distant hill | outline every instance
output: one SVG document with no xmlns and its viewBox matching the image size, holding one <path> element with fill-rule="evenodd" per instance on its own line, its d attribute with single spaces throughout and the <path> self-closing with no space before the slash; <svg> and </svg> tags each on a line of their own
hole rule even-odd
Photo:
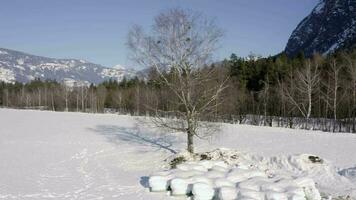
<svg viewBox="0 0 356 200">
<path fill-rule="evenodd" d="M 293 32 L 289 40 L 285 49 L 285 53 L 289 56 L 294 56 L 300 52 L 304 52 L 305 56 L 309 57 L 315 53 L 319 53 L 325 55 L 333 52 L 339 49 L 353 47 L 356 43 L 356 0 L 320 0 L 309 16 L 306 17 L 297 27 Z"/>
<path fill-rule="evenodd" d="M 16 81 L 26 83 L 37 78 L 44 80 L 50 79 L 51 80 L 55 80 L 59 82 L 63 82 L 70 85 L 79 84 L 88 84 L 92 83 L 97 84 L 106 80 L 111 79 L 121 81 L 124 76 L 130 77 L 135 75 L 135 71 L 126 69 L 118 65 L 117 67 L 111 68 L 81 60 L 73 59 L 58 59 L 36 56 L 21 52 L 2 48 L 0 48 L 0 81 L 9 82 L 14 82 Z"/>
</svg>

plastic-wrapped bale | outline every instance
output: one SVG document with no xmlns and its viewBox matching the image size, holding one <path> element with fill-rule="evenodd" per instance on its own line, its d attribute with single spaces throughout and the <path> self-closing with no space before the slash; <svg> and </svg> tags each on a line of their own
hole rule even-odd
<svg viewBox="0 0 356 200">
<path fill-rule="evenodd" d="M 295 194 L 290 196 L 289 196 L 288 200 L 306 200 L 305 196 Z"/>
<path fill-rule="evenodd" d="M 177 165 L 177 169 L 184 171 L 189 171 L 193 170 L 205 172 L 208 171 L 208 167 L 207 169 L 204 165 L 201 165 L 197 163 L 189 162 L 191 163 L 182 163 L 184 164 Z"/>
<path fill-rule="evenodd" d="M 288 196 L 288 199 L 291 200 L 305 200 L 305 193 L 303 189 L 304 188 L 298 187 L 288 187 L 287 189 L 286 187 L 286 192 Z"/>
<path fill-rule="evenodd" d="M 201 161 L 198 163 L 208 169 L 211 169 L 214 165 L 215 161 L 208 160 L 205 160 Z"/>
<path fill-rule="evenodd" d="M 240 169 L 236 169 L 238 168 L 231 170 L 226 176 L 229 181 L 237 183 L 248 179 L 249 178 L 245 175 L 247 174 L 246 172 L 250 170 Z"/>
<path fill-rule="evenodd" d="M 215 161 L 213 165 L 214 166 L 212 167 L 217 166 L 224 168 L 228 168 L 228 164 L 227 164 L 223 161 Z"/>
<path fill-rule="evenodd" d="M 173 178 L 170 183 L 170 187 L 172 191 L 171 194 L 174 196 L 185 195 L 190 193 L 191 192 L 189 186 L 190 183 L 189 180 L 180 178 Z"/>
<path fill-rule="evenodd" d="M 199 171 L 202 172 L 206 172 L 209 170 L 207 168 L 201 165 L 195 165 L 194 167 L 193 165 L 193 170 Z"/>
<path fill-rule="evenodd" d="M 256 199 L 245 197 L 241 198 L 238 198 L 238 200 L 256 200 Z"/>
<path fill-rule="evenodd" d="M 289 189 L 298 190 L 296 189 L 300 187 L 295 183 L 294 184 L 294 179 L 286 178 L 278 178 L 277 180 L 275 179 L 269 179 L 272 180 L 271 183 L 267 184 L 262 184 L 261 186 L 261 190 L 265 191 L 282 192 L 287 192 Z"/>
<path fill-rule="evenodd" d="M 257 191 L 261 191 L 261 188 L 262 186 L 271 184 L 271 181 L 264 177 L 255 177 L 238 183 L 238 187 L 242 189 L 247 189 Z"/>
<path fill-rule="evenodd" d="M 219 192 L 218 194 L 219 200 L 235 200 L 237 197 L 237 193 L 238 195 L 236 188 L 234 187 L 228 186 L 224 186 L 219 188 Z"/>
<path fill-rule="evenodd" d="M 149 186 L 151 191 L 154 192 L 161 192 L 166 191 L 169 185 L 168 183 L 169 179 L 167 176 L 161 176 L 155 175 L 157 176 L 151 176 L 149 179 Z"/>
<path fill-rule="evenodd" d="M 235 189 L 235 183 L 234 183 L 230 181 L 225 178 L 216 178 L 218 179 L 214 179 L 214 186 L 215 188 L 228 187 L 234 187 Z"/>
<path fill-rule="evenodd" d="M 204 183 L 212 186 L 213 185 L 213 181 L 205 176 L 201 175 L 197 175 L 199 176 L 193 176 L 191 179 L 191 183 Z"/>
<path fill-rule="evenodd" d="M 242 169 L 246 169 L 246 170 L 251 168 L 249 167 L 251 166 L 243 164 L 239 164 L 238 163 L 237 168 Z"/>
<path fill-rule="evenodd" d="M 231 171 L 227 176 L 228 179 L 233 182 L 239 182 L 255 177 L 263 177 L 267 178 L 268 177 L 265 172 L 257 170 L 245 169 L 236 168 L 232 170 Z"/>
<path fill-rule="evenodd" d="M 212 185 L 205 183 L 200 182 L 198 183 L 194 183 L 192 191 L 193 197 L 194 195 L 194 200 L 209 200 L 213 199 L 215 191 Z"/>
<path fill-rule="evenodd" d="M 238 193 L 238 199 L 246 199 L 244 198 L 259 200 L 264 200 L 265 194 L 261 192 L 247 189 L 237 189 Z"/>
<path fill-rule="evenodd" d="M 269 200 L 288 200 L 288 197 L 286 193 L 276 192 L 266 192 L 266 199 Z"/>
<path fill-rule="evenodd" d="M 217 171 L 208 171 L 208 172 L 204 174 L 207 178 L 215 179 L 218 178 L 224 178 L 226 177 L 226 173 Z"/>
<path fill-rule="evenodd" d="M 217 171 L 226 173 L 227 172 L 231 169 L 219 166 L 214 166 L 209 170 L 212 171 Z"/>
<path fill-rule="evenodd" d="M 306 199 L 311 200 L 321 200 L 321 196 L 319 191 L 318 190 L 315 185 L 315 183 L 312 179 L 308 178 L 299 178 L 294 180 L 294 182 L 299 186 L 303 188 L 305 195 Z"/>
<path fill-rule="evenodd" d="M 203 175 L 205 173 L 203 172 L 193 170 L 189 171 L 177 171 L 174 173 L 174 177 L 179 178 L 188 178 L 199 175 Z"/>
<path fill-rule="evenodd" d="M 248 178 L 259 177 L 263 177 L 267 178 L 268 177 L 266 173 L 264 171 L 256 170 L 248 170 L 247 174 Z"/>
</svg>

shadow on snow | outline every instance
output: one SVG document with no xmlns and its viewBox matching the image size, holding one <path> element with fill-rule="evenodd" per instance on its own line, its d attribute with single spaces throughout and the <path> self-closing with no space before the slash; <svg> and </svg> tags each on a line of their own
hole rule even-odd
<svg viewBox="0 0 356 200">
<path fill-rule="evenodd" d="M 147 134 L 148 131 L 143 132 L 137 124 L 133 127 L 122 127 L 114 125 L 98 125 L 94 128 L 88 128 L 89 130 L 99 134 L 103 136 L 110 142 L 119 145 L 124 141 L 130 144 L 147 145 L 159 150 L 163 149 L 175 154 L 178 152 L 172 148 L 174 142 L 176 138 L 172 135 L 168 134 L 150 134 L 152 135 Z"/>
</svg>

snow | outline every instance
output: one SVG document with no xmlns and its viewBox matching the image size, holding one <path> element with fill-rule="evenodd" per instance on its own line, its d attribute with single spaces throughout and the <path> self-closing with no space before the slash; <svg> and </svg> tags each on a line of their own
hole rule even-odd
<svg viewBox="0 0 356 200">
<path fill-rule="evenodd" d="M 120 70 L 126 70 L 126 69 L 123 65 L 117 64 L 118 65 L 114 65 L 112 68 Z"/>
<path fill-rule="evenodd" d="M 23 65 L 25 61 L 24 59 L 17 59 L 16 62 L 18 65 Z"/>
<path fill-rule="evenodd" d="M 43 63 L 39 65 L 39 68 L 43 70 L 45 69 L 58 71 L 59 70 L 63 70 L 65 71 L 69 69 L 71 67 L 67 64 L 59 63 Z"/>
<path fill-rule="evenodd" d="M 14 83 L 15 81 L 15 75 L 13 71 L 2 67 L 0 67 L 0 81 L 2 81 L 6 83 Z"/>
<path fill-rule="evenodd" d="M 177 195 L 190 191 L 201 199 L 210 198 L 211 194 L 221 196 L 228 199 L 236 194 L 247 200 L 262 194 L 271 198 L 283 199 L 286 195 L 292 199 L 302 199 L 300 187 L 309 186 L 308 195 L 315 195 L 314 182 L 317 190 L 327 195 L 349 195 L 356 197 L 355 177 L 356 155 L 356 135 L 340 133 L 336 134 L 310 131 L 225 124 L 222 127 L 222 133 L 209 140 L 196 140 L 197 151 L 201 152 L 210 151 L 211 161 L 199 161 L 191 160 L 174 170 L 168 170 L 166 158 L 172 157 L 172 152 L 178 152 L 185 148 L 185 135 L 178 133 L 168 133 L 157 129 L 150 123 L 141 123 L 145 119 L 111 114 L 93 114 L 24 110 L 0 109 L 0 199 L 109 199 L 131 200 L 150 199 L 154 200 L 174 198 L 163 192 L 149 192 L 149 186 L 157 187 L 159 191 L 168 190 L 168 180 L 176 179 L 173 184 Z M 311 163 L 309 158 L 313 154 L 323 159 L 323 163 Z M 220 188 L 217 195 L 214 188 Z M 220 151 L 212 151 L 218 147 Z"/>
<path fill-rule="evenodd" d="M 0 67 L 4 68 L 13 72 L 17 81 L 24 82 L 28 82 L 36 78 L 55 80 L 62 82 L 64 78 L 71 78 L 78 82 L 81 81 L 89 82 L 97 84 L 109 79 L 122 80 L 123 76 L 132 77 L 137 73 L 133 70 L 115 69 L 88 62 L 84 60 L 68 59 L 58 59 L 35 56 L 12 50 L 0 49 L 0 55 L 1 59 L 0 63 Z"/>
<path fill-rule="evenodd" d="M 121 69 L 111 68 L 106 68 L 102 70 L 101 74 L 102 78 L 107 78 L 109 77 L 115 80 L 116 79 L 117 81 L 121 81 L 124 77 L 125 75 L 125 71 Z"/>
<path fill-rule="evenodd" d="M 79 87 L 89 87 L 90 85 L 91 84 L 87 81 L 84 81 L 76 80 L 72 78 L 65 78 L 64 77 L 63 82 L 65 85 L 66 86 L 70 88 Z"/>
<path fill-rule="evenodd" d="M 325 4 L 324 0 L 320 0 L 320 1 L 315 8 L 314 7 L 313 13 L 318 14 L 320 14 L 323 10 L 324 6 L 325 8 Z"/>
<path fill-rule="evenodd" d="M 0 56 L 2 54 L 3 55 L 7 55 L 8 53 L 6 51 L 0 50 Z"/>
<path fill-rule="evenodd" d="M 355 167 L 347 168 L 349 169 L 344 169 L 341 171 L 340 172 L 341 175 L 345 177 L 346 177 L 354 182 L 356 182 L 356 165 Z"/>
</svg>

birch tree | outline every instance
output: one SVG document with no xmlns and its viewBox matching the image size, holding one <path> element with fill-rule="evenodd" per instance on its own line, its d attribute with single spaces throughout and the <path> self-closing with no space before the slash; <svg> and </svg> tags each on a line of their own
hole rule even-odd
<svg viewBox="0 0 356 200">
<path fill-rule="evenodd" d="M 340 84 L 339 75 L 342 68 L 342 65 L 339 65 L 337 64 L 335 59 L 334 58 L 331 62 L 331 66 L 330 69 L 329 74 L 332 79 L 333 84 L 332 91 L 333 94 L 332 99 L 333 105 L 332 103 L 333 113 L 333 120 L 334 118 L 333 127 L 333 132 L 334 132 L 336 127 L 337 113 L 337 107 L 339 102 L 338 97 L 338 93 L 340 86 Z"/>
<path fill-rule="evenodd" d="M 292 77 L 288 79 L 287 87 L 285 87 L 284 93 L 289 101 L 300 113 L 306 120 L 308 122 L 311 116 L 313 103 L 313 95 L 315 92 L 320 80 L 319 63 L 318 65 L 317 61 L 313 62 L 307 60 L 304 67 L 296 70 Z"/>
<path fill-rule="evenodd" d="M 160 83 L 170 91 L 175 98 L 175 107 L 170 110 L 164 110 L 155 109 L 156 116 L 153 118 L 158 126 L 168 128 L 173 130 L 185 132 L 187 136 L 187 151 L 194 154 L 194 144 L 193 140 L 194 136 L 202 137 L 197 130 L 202 124 L 200 121 L 201 118 L 214 112 L 218 96 L 222 92 L 225 87 L 224 81 L 219 83 L 212 87 L 206 87 L 206 83 L 212 79 L 211 75 L 212 71 L 203 70 L 200 68 L 210 62 L 214 51 L 216 50 L 219 40 L 222 36 L 222 32 L 217 26 L 214 20 L 206 18 L 202 14 L 180 9 L 171 9 L 158 15 L 154 20 L 151 32 L 145 33 L 140 26 L 135 26 L 129 31 L 127 44 L 131 52 L 132 59 L 138 63 L 146 67 L 154 67 L 158 74 Z M 162 118 L 162 114 L 168 114 L 177 118 L 170 120 Z"/>
<path fill-rule="evenodd" d="M 348 71 L 351 84 L 350 84 L 349 88 L 351 95 L 351 103 L 352 101 L 351 107 L 350 109 L 353 122 L 352 131 L 355 132 L 356 132 L 356 91 L 356 59 L 354 59 L 349 55 L 344 54 L 343 57 L 345 59 L 346 63 L 347 71 Z"/>
</svg>

